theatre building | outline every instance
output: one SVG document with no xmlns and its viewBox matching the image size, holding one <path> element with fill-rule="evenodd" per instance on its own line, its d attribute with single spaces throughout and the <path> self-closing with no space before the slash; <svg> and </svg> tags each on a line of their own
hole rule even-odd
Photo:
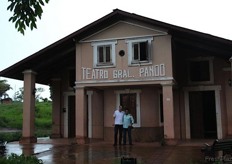
<svg viewBox="0 0 232 164">
<path fill-rule="evenodd" d="M 231 79 L 232 41 L 207 34 L 176 26 L 116 9 L 107 15 L 84 27 L 64 38 L 26 58 L 0 72 L 0 76 L 24 81 L 23 131 L 21 142 L 36 142 L 34 131 L 35 104 L 34 95 L 35 83 L 50 85 L 52 89 L 52 133 L 51 138 L 75 138 L 78 144 L 101 141 L 113 142 L 113 112 L 120 104 L 125 109 L 129 109 L 135 120 L 134 128 L 132 133 L 134 142 L 149 142 L 158 141 L 163 137 L 170 141 L 193 139 L 226 138 L 232 136 L 232 94 Z"/>
</svg>

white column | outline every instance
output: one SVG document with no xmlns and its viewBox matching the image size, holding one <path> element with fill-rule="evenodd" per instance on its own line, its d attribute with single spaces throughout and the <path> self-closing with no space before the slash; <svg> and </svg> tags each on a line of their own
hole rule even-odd
<svg viewBox="0 0 232 164">
<path fill-rule="evenodd" d="M 86 101 L 85 88 L 83 87 L 76 87 L 76 93 L 75 91 L 76 97 L 76 135 L 77 143 L 79 144 L 83 144 L 87 143 L 87 118 Z"/>
<path fill-rule="evenodd" d="M 174 127 L 174 110 L 173 93 L 173 88 L 172 84 L 164 84 L 162 90 L 163 88 L 163 105 L 164 123 L 164 132 L 165 138 L 169 139 L 173 139 L 175 138 Z"/>
<path fill-rule="evenodd" d="M 92 138 L 92 99 L 93 91 L 87 91 L 88 99 L 88 138 Z"/>
</svg>

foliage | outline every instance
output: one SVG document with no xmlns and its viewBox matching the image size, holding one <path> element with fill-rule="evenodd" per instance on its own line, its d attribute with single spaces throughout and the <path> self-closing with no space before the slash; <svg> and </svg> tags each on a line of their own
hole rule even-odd
<svg viewBox="0 0 232 164">
<path fill-rule="evenodd" d="M 7 157 L 1 157 L 0 159 L 0 163 L 3 164 L 43 164 L 43 161 L 34 156 L 25 156 L 24 154 L 20 155 L 18 155 L 13 153 Z"/>
<path fill-rule="evenodd" d="M 51 129 L 37 129 L 35 133 L 35 136 L 38 137 L 46 137 L 51 136 Z"/>
<path fill-rule="evenodd" d="M 50 97 L 51 101 L 52 99 L 53 95 L 52 97 L 53 94 L 52 89 L 53 91 L 52 86 L 49 87 L 50 93 Z"/>
<path fill-rule="evenodd" d="M 39 127 L 41 129 L 46 129 L 51 128 L 51 123 L 52 125 L 51 119 L 52 115 L 51 114 L 51 102 L 38 102 L 36 103 L 35 116 L 36 118 L 35 123 L 35 127 Z"/>
<path fill-rule="evenodd" d="M 9 142 L 18 141 L 19 141 L 22 135 L 22 132 L 20 131 L 18 132 L 1 132 L 0 135 L 0 140 Z M 37 129 L 35 132 L 35 136 L 38 137 L 47 137 L 51 135 L 51 129 Z"/>
<path fill-rule="evenodd" d="M 3 133 L 4 132 L 0 133 L 0 140 L 3 141 L 11 142 L 15 141 L 19 141 L 22 135 L 22 133 L 20 132 L 7 132 Z"/>
<path fill-rule="evenodd" d="M 14 96 L 13 100 L 15 101 L 22 102 L 23 101 L 23 97 L 24 93 L 23 87 L 22 87 L 18 89 L 20 90 L 18 92 L 17 90 L 14 94 Z"/>
<path fill-rule="evenodd" d="M 41 19 L 41 18 L 43 11 L 42 7 L 47 3 L 50 1 L 48 0 L 9 0 L 7 1 L 11 3 L 10 4 L 7 8 L 8 11 L 9 9 L 12 13 L 13 11 L 13 15 L 9 20 L 10 22 L 15 23 L 15 27 L 20 33 L 24 34 L 24 32 L 26 29 L 26 27 L 30 27 L 31 31 L 32 30 L 35 28 L 37 28 L 36 21 L 37 23 L 37 18 Z"/>
<path fill-rule="evenodd" d="M 10 90 L 11 88 L 9 84 L 7 84 L 7 80 L 0 80 L 0 100 L 1 98 L 1 97 L 5 95 L 6 96 L 7 96 L 6 91 Z"/>
<path fill-rule="evenodd" d="M 163 146 L 167 145 L 167 139 L 166 141 L 167 135 L 157 135 L 156 138 L 157 141 L 159 141 L 161 146 Z"/>
<path fill-rule="evenodd" d="M 44 88 L 39 88 L 41 87 L 37 88 L 36 89 L 36 93 L 35 97 L 38 102 L 39 99 L 43 99 L 42 98 L 40 95 L 43 91 L 44 93 Z"/>
</svg>

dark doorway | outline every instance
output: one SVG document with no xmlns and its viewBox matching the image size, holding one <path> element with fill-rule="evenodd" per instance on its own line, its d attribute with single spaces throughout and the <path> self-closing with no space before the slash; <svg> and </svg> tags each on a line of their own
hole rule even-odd
<svg viewBox="0 0 232 164">
<path fill-rule="evenodd" d="M 215 97 L 215 92 L 213 91 L 191 91 L 193 92 L 189 92 L 189 97 L 190 117 L 190 124 L 191 134 L 191 138 L 196 138 L 196 139 L 200 138 L 204 138 L 208 139 L 213 138 L 217 138 L 217 129 L 216 116 Z"/>
<path fill-rule="evenodd" d="M 132 115 L 134 119 L 134 123 L 137 123 L 136 108 L 136 93 L 131 93 L 127 94 L 120 94 L 120 105 L 122 105 L 123 109 L 123 110 L 128 109 L 130 114 Z"/>
<path fill-rule="evenodd" d="M 68 96 L 68 111 L 69 109 L 68 114 L 68 137 L 71 138 L 75 137 L 75 96 Z"/>
</svg>

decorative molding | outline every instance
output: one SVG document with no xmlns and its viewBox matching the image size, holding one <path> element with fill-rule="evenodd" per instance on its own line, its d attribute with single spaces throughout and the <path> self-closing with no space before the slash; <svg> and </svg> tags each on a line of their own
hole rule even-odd
<svg viewBox="0 0 232 164">
<path fill-rule="evenodd" d="M 30 69 L 24 71 L 21 73 L 26 74 L 32 74 L 36 75 L 37 73 L 34 71 Z"/>
</svg>

